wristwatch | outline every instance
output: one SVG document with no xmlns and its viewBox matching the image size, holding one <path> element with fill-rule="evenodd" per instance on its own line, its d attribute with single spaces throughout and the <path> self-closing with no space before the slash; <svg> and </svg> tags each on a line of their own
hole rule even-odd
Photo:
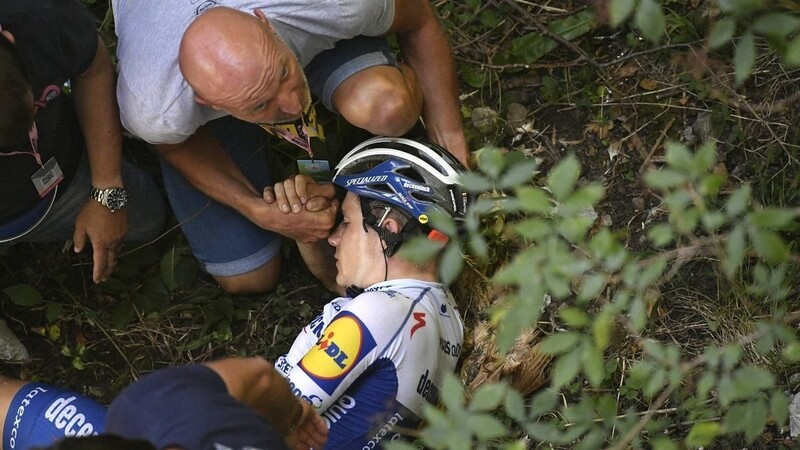
<svg viewBox="0 0 800 450">
<path fill-rule="evenodd" d="M 112 212 L 115 212 L 125 207 L 128 201 L 128 191 L 122 187 L 114 187 L 103 189 L 98 189 L 93 186 L 90 190 L 90 197 L 97 201 L 107 208 Z"/>
</svg>

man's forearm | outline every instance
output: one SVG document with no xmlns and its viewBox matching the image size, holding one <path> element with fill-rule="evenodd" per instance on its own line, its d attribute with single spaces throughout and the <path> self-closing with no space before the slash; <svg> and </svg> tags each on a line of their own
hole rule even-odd
<svg viewBox="0 0 800 450">
<path fill-rule="evenodd" d="M 462 161 L 468 161 L 468 150 L 463 130 L 458 97 L 458 85 L 450 46 L 444 33 L 440 26 L 431 6 L 425 1 L 423 7 L 430 10 L 423 14 L 425 18 L 420 26 L 406 32 L 398 33 L 398 40 L 408 65 L 413 69 L 422 90 L 424 99 L 422 115 L 432 139 L 447 148 Z"/>
<path fill-rule="evenodd" d="M 201 127 L 187 140 L 178 144 L 163 144 L 155 145 L 155 149 L 161 157 L 187 179 L 189 183 L 214 200 L 230 207 L 252 220 L 251 215 L 253 202 L 260 201 L 261 197 L 260 193 L 245 176 L 228 154 L 223 150 L 205 127 Z"/>
<path fill-rule="evenodd" d="M 73 88 L 76 113 L 85 141 L 90 162 L 92 184 L 99 188 L 103 188 L 122 185 L 121 172 L 122 148 L 122 132 L 116 100 L 114 71 L 104 43 L 98 37 L 98 45 L 94 60 L 86 72 L 75 78 L 75 84 Z"/>
</svg>

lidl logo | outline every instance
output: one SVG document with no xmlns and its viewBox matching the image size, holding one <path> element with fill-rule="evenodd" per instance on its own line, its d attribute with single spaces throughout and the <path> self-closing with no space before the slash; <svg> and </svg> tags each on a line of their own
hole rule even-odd
<svg viewBox="0 0 800 450">
<path fill-rule="evenodd" d="M 353 314 L 345 311 L 337 316 L 323 332 L 315 345 L 303 358 L 300 362 L 302 369 L 321 387 L 330 394 L 334 391 L 339 382 L 364 356 L 376 346 L 374 339 L 361 321 Z"/>
</svg>

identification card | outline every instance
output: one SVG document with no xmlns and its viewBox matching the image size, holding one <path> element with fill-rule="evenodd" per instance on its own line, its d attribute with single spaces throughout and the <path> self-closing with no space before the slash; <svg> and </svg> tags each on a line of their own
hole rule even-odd
<svg viewBox="0 0 800 450">
<path fill-rule="evenodd" d="M 60 167 L 54 157 L 48 160 L 31 178 L 31 179 L 39 194 L 43 198 L 59 184 L 65 178 Z"/>
<path fill-rule="evenodd" d="M 317 122 L 316 111 L 312 104 L 307 111 L 296 121 L 292 123 L 276 124 L 260 124 L 261 127 L 270 133 L 279 137 L 303 149 L 313 158 L 313 152 L 310 139 L 314 137 L 324 140 L 324 132 L 322 126 Z"/>
<path fill-rule="evenodd" d="M 330 171 L 329 162 L 326 160 L 299 160 L 297 161 L 299 173 L 308 175 L 318 181 L 323 181 L 330 182 Z"/>
</svg>

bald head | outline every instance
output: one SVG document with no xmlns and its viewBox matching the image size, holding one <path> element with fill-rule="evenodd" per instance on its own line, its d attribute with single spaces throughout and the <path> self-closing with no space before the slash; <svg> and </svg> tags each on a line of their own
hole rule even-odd
<svg viewBox="0 0 800 450">
<path fill-rule="evenodd" d="M 207 102 L 216 106 L 223 105 L 238 91 L 250 89 L 254 84 L 275 76 L 276 68 L 269 65 L 268 54 L 275 51 L 275 37 L 266 20 L 238 10 L 226 7 L 217 7 L 208 10 L 193 21 L 185 32 L 180 45 L 179 62 L 182 74 L 197 95 Z"/>
</svg>

